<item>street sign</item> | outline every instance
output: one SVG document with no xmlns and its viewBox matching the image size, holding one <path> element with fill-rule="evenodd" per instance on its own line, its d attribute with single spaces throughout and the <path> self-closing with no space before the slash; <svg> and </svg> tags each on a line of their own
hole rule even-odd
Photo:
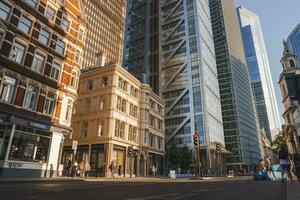
<svg viewBox="0 0 300 200">
<path fill-rule="evenodd" d="M 78 142 L 79 141 L 73 140 L 72 147 L 72 149 L 76 151 L 77 150 Z"/>
</svg>

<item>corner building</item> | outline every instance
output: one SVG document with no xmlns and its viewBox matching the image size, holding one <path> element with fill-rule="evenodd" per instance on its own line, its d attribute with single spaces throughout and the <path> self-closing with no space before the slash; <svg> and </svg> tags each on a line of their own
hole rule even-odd
<svg viewBox="0 0 300 200">
<path fill-rule="evenodd" d="M 220 89 L 223 121 L 226 149 L 232 152 L 232 155 L 227 156 L 227 167 L 233 169 L 241 169 L 245 168 L 249 173 L 252 168 L 252 166 L 258 163 L 260 156 L 259 138 L 255 108 L 245 56 L 238 17 L 234 0 L 209 0 L 215 47 L 218 72 L 219 85 Z"/>
<path fill-rule="evenodd" d="M 71 116 L 73 104 L 77 96 L 77 90 L 81 58 L 79 53 L 83 48 L 83 37 L 86 25 L 81 14 L 80 1 L 74 0 L 0 0 L 0 117 L 0 176 L 4 177 L 15 176 L 43 177 L 49 175 L 50 165 L 53 165 L 54 176 L 59 175 L 61 171 L 60 158 L 64 140 L 71 132 Z"/>
<path fill-rule="evenodd" d="M 63 155 L 63 164 L 69 159 L 74 159 L 79 162 L 84 161 L 88 161 L 91 166 L 91 176 L 109 177 L 109 165 L 113 161 L 118 169 L 120 166 L 122 176 L 129 176 L 131 167 L 134 176 L 146 176 L 150 174 L 150 166 L 155 165 L 158 170 L 158 175 L 163 175 L 164 171 L 165 140 L 164 129 L 164 109 L 165 105 L 162 99 L 154 93 L 148 85 L 142 84 L 122 67 L 117 64 L 109 64 L 105 65 L 105 61 L 99 57 L 100 62 L 95 66 L 82 70 L 82 74 L 80 78 L 79 97 L 76 104 L 72 120 L 73 133 L 71 138 L 66 142 Z M 73 154 L 72 145 L 73 140 L 79 141 L 76 155 Z M 131 157 L 128 154 L 128 147 L 133 146 L 135 156 Z"/>
</svg>

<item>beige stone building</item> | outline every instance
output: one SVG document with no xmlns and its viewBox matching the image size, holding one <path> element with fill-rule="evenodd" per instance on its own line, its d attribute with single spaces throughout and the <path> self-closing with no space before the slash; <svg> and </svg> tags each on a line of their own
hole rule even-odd
<svg viewBox="0 0 300 200">
<path fill-rule="evenodd" d="M 91 176 L 109 176 L 109 164 L 114 161 L 117 171 L 121 171 L 122 176 L 128 176 L 131 168 L 135 176 L 146 176 L 151 174 L 151 168 L 154 164 L 158 170 L 158 174 L 163 174 L 164 164 L 165 145 L 164 122 L 164 103 L 160 97 L 153 93 L 148 85 L 142 84 L 134 77 L 123 68 L 117 64 L 111 64 L 105 65 L 105 55 L 99 54 L 96 66 L 85 68 L 81 73 L 78 99 L 75 106 L 72 120 L 73 134 L 64 147 L 63 160 L 65 161 L 69 158 L 73 159 L 72 140 L 78 141 L 78 146 L 76 156 L 76 161 L 89 161 L 91 166 Z M 132 146 L 134 156 L 130 157 L 128 154 L 128 147 Z"/>
</svg>

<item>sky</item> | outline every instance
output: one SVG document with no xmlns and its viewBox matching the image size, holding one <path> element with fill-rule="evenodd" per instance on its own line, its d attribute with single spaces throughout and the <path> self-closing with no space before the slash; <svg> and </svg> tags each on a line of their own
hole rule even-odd
<svg viewBox="0 0 300 200">
<path fill-rule="evenodd" d="M 242 6 L 255 13 L 259 16 L 263 32 L 272 74 L 273 81 L 275 89 L 280 116 L 283 112 L 283 106 L 281 102 L 281 96 L 279 87 L 277 83 L 282 69 L 280 62 L 282 56 L 283 46 L 282 41 L 288 37 L 288 36 L 300 21 L 300 0 L 236 0 L 237 6 Z"/>
</svg>

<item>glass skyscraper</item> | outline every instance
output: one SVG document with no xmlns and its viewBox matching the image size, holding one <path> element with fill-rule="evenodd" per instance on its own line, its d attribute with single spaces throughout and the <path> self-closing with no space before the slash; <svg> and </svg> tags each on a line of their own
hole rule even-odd
<svg viewBox="0 0 300 200">
<path fill-rule="evenodd" d="M 277 106 L 274 88 L 268 59 L 265 45 L 262 31 L 259 18 L 256 14 L 244 8 L 240 7 L 238 10 L 240 20 L 242 35 L 246 58 L 254 98 L 256 110 L 261 132 L 262 130 L 270 141 L 279 133 L 280 127 L 280 120 L 278 108 Z"/>
<path fill-rule="evenodd" d="M 156 80 L 156 85 L 160 88 L 152 87 L 162 96 L 166 103 L 165 119 L 166 141 L 167 144 L 175 144 L 181 147 L 186 146 L 193 147 L 192 139 L 196 130 L 199 134 L 203 166 L 210 168 L 212 167 L 211 144 L 217 142 L 224 145 L 224 138 L 219 88 L 212 29 L 208 1 L 204 0 L 161 0 L 157 1 L 153 0 L 129 0 L 128 4 L 126 28 L 126 47 L 124 59 L 125 67 L 137 77 L 146 80 Z M 158 58 L 158 63 L 151 64 L 151 59 L 156 63 L 156 51 Z M 153 37 L 157 31 L 158 37 Z M 150 77 L 158 75 L 158 78 Z M 154 58 L 150 58 L 152 54 Z M 156 18 L 156 11 L 158 18 Z"/>
<path fill-rule="evenodd" d="M 300 23 L 299 23 L 290 34 L 287 39 L 287 43 L 291 52 L 297 56 L 298 63 L 300 63 Z"/>
<path fill-rule="evenodd" d="M 258 136 L 256 116 L 254 104 L 245 56 L 243 46 L 239 22 L 234 0 L 209 0 L 216 55 L 220 91 L 221 95 L 221 101 L 226 149 L 234 153 L 227 157 L 227 164 L 229 168 L 237 169 L 246 168 L 250 169 L 253 164 L 257 164 L 260 158 L 260 152 Z"/>
</svg>

